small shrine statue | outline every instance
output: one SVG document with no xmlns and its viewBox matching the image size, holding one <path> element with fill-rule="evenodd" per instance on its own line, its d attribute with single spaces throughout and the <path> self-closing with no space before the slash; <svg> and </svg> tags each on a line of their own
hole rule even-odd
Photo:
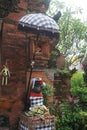
<svg viewBox="0 0 87 130">
<path fill-rule="evenodd" d="M 50 114 L 49 110 L 43 103 L 44 98 L 43 100 L 42 88 L 46 85 L 46 84 L 42 78 L 32 78 L 31 83 L 31 88 L 29 100 L 30 100 L 30 104 L 29 111 L 25 112 L 26 115 L 40 118 L 40 119 L 44 120 L 45 115 L 46 116 L 49 116 Z"/>
<path fill-rule="evenodd" d="M 31 86 L 30 97 L 29 96 L 30 102 L 30 109 L 29 107 L 30 111 L 34 106 L 42 106 L 43 105 L 43 101 L 42 88 L 45 84 L 45 82 L 41 79 L 43 78 L 32 78 L 31 82 Z"/>
<path fill-rule="evenodd" d="M 8 83 L 8 79 L 10 76 L 10 72 L 7 66 L 5 65 L 3 65 L 3 69 L 1 70 L 0 74 L 2 77 L 2 86 L 5 85 L 9 84 Z"/>
</svg>

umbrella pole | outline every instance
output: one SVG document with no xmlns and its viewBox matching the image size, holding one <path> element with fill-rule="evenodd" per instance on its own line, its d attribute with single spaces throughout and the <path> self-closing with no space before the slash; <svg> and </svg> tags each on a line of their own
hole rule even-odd
<svg viewBox="0 0 87 130">
<path fill-rule="evenodd" d="M 30 85 L 32 74 L 33 69 L 35 62 L 34 62 L 36 50 L 33 55 L 33 56 L 30 66 L 31 66 L 30 71 L 30 73 L 28 83 L 26 95 L 25 108 L 25 109 L 29 109 L 30 104 L 28 96 L 29 98 L 30 94 Z M 37 42 L 38 41 L 39 33 L 36 38 Z"/>
<path fill-rule="evenodd" d="M 29 109 L 30 104 L 28 96 L 29 98 L 30 94 L 30 85 L 32 74 L 33 69 L 34 65 L 34 60 L 33 62 L 35 54 L 33 56 L 33 61 L 32 59 L 31 66 L 30 73 L 29 77 L 27 90 L 26 97 L 25 109 Z"/>
<path fill-rule="evenodd" d="M 30 84 L 32 73 L 33 67 L 31 66 L 29 78 L 27 91 L 26 95 L 26 99 L 25 108 L 29 107 L 28 108 L 30 107 L 28 106 L 29 104 L 29 98 L 28 98 L 30 94 Z"/>
<path fill-rule="evenodd" d="M 25 110 L 29 108 L 29 101 L 28 97 L 30 92 L 30 84 L 32 73 L 33 68 L 30 63 L 31 68 L 30 66 L 30 71 L 29 76 L 28 83 L 26 87 L 25 102 L 25 109 L 24 107 Z M 27 61 L 28 63 L 29 53 L 30 53 L 29 49 L 28 44 L 30 44 L 30 37 L 27 44 L 27 51 L 26 49 L 27 55 Z M 26 35 L 26 40 L 27 38 L 27 33 Z M 29 63 L 27 66 L 28 68 Z"/>
</svg>

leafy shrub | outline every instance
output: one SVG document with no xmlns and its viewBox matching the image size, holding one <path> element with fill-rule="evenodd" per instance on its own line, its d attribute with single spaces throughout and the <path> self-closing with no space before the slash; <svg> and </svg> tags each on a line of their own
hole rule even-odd
<svg viewBox="0 0 87 130">
<path fill-rule="evenodd" d="M 82 124 L 82 128 L 83 130 L 87 130 L 87 112 L 83 111 L 80 111 L 81 120 Z"/>
<path fill-rule="evenodd" d="M 71 79 L 71 90 L 70 90 L 73 95 L 79 98 L 79 102 L 81 106 L 83 104 L 81 103 L 86 103 L 87 101 L 87 86 L 85 86 L 85 84 L 83 76 L 83 72 L 79 71 L 78 71 L 74 74 L 73 75 Z"/>
<path fill-rule="evenodd" d="M 84 73 L 80 71 L 78 71 L 74 74 L 73 75 L 71 79 L 71 92 L 74 96 L 79 98 L 78 107 L 80 108 L 80 112 L 78 113 L 80 113 L 81 123 L 80 125 L 81 129 L 86 130 L 87 128 L 86 123 L 87 125 L 87 86 L 85 85 L 87 85 L 84 80 Z"/>
<path fill-rule="evenodd" d="M 84 84 L 83 72 L 81 71 L 76 71 L 76 73 L 74 73 L 71 79 L 71 87 L 74 88 L 78 87 L 82 87 Z"/>
<path fill-rule="evenodd" d="M 63 103 L 58 107 L 56 106 L 51 107 L 51 113 L 55 115 L 56 129 L 57 130 L 79 130 L 80 122 L 81 124 L 80 113 L 80 108 L 77 106 L 72 106 L 68 103 Z M 54 109 L 52 108 L 54 107 Z"/>
</svg>

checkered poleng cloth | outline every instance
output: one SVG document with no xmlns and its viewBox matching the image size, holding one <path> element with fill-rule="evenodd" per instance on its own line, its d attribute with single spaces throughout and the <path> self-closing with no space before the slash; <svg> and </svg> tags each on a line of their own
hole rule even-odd
<svg viewBox="0 0 87 130">
<path fill-rule="evenodd" d="M 25 26 L 30 28 L 34 28 L 38 30 L 42 30 L 49 31 L 55 33 L 59 33 L 59 27 L 57 23 L 56 23 L 54 19 L 53 19 L 47 15 L 42 13 L 35 13 L 31 14 L 28 14 L 22 17 L 19 21 L 19 25 L 22 25 L 24 27 Z"/>
<path fill-rule="evenodd" d="M 55 130 L 55 128 L 54 121 L 52 119 L 49 124 L 45 125 L 46 124 L 40 124 L 40 123 L 35 126 L 34 129 L 35 130 Z M 19 130 L 31 130 L 27 127 L 29 126 L 26 126 L 23 122 L 22 120 L 20 123 Z M 32 127 L 33 129 L 33 124 Z"/>
<path fill-rule="evenodd" d="M 30 96 L 29 100 L 30 98 L 30 109 L 35 106 L 42 106 L 43 104 L 43 97 L 34 97 Z"/>
</svg>

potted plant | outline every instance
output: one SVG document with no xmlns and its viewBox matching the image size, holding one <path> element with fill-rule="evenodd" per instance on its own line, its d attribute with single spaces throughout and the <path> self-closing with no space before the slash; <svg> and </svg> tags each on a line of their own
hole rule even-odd
<svg viewBox="0 0 87 130">
<path fill-rule="evenodd" d="M 53 103 L 53 100 L 54 90 L 53 86 L 52 86 L 48 84 L 47 84 L 43 87 L 42 92 L 44 99 L 45 104 L 49 103 Z"/>
</svg>

